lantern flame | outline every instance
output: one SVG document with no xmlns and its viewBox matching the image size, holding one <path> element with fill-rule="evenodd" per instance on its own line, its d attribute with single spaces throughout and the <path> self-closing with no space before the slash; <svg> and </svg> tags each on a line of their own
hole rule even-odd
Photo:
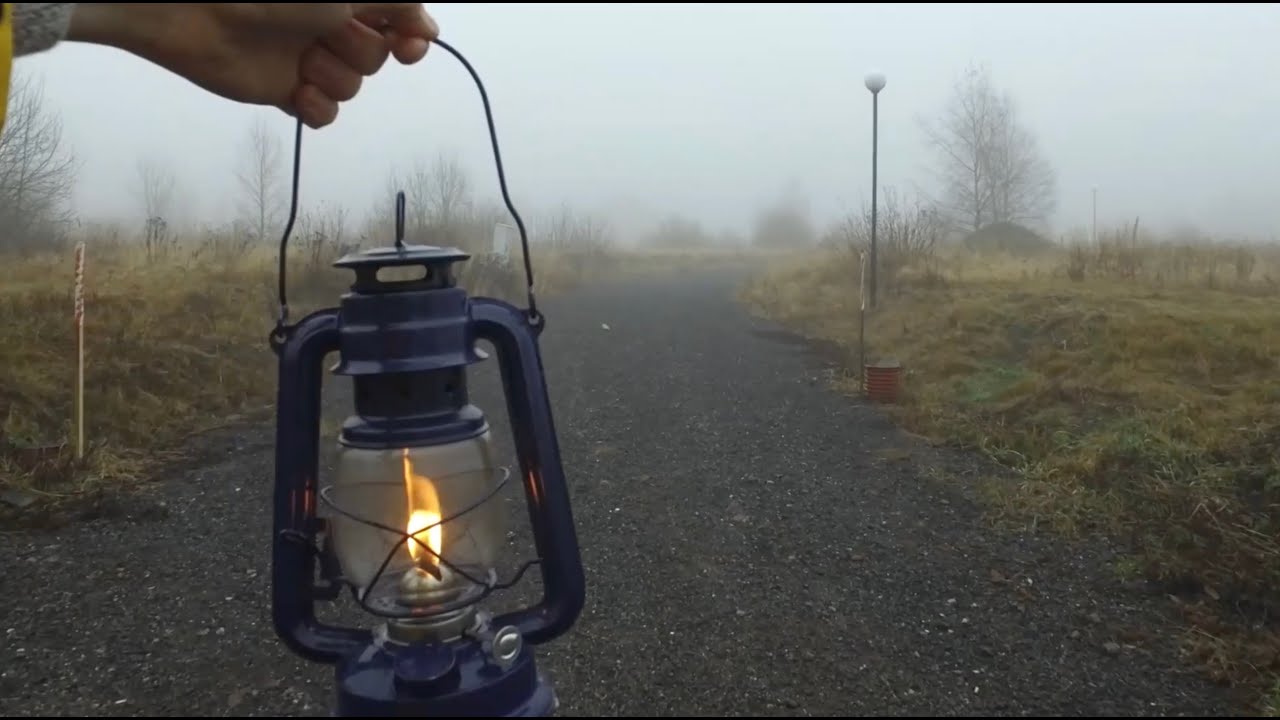
<svg viewBox="0 0 1280 720">
<path fill-rule="evenodd" d="M 437 580 L 441 578 L 439 558 L 443 550 L 443 532 L 439 499 L 433 484 L 429 478 L 415 473 L 406 448 L 402 456 L 403 475 L 408 503 L 409 515 L 405 532 L 410 535 L 407 544 L 410 555 L 418 567 L 434 576 Z"/>
</svg>

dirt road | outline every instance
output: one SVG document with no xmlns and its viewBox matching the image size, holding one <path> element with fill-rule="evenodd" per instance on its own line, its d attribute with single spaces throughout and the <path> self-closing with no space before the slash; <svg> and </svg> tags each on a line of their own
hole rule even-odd
<svg viewBox="0 0 1280 720">
<path fill-rule="evenodd" d="M 748 316 L 732 301 L 736 277 L 721 274 L 638 280 L 621 286 L 589 288 L 549 301 L 544 349 L 588 576 L 588 606 L 573 633 L 541 651 L 568 715 L 869 715 L 1228 715 L 1224 695 L 1178 666 L 1158 605 L 1107 570 L 1105 547 L 1070 547 L 1050 538 L 999 534 L 985 526 L 968 486 L 980 464 L 906 441 L 873 409 L 830 391 L 821 359 Z M 272 431 L 258 426 L 200 438 L 198 466 L 169 478 L 150 495 L 122 500 L 102 517 L 53 532 L 0 534 L 0 711 L 7 715 L 324 715 L 330 695 L 331 670 L 289 656 L 271 633 L 268 600 Z M 492 383 L 475 391 L 479 403 L 496 408 Z"/>
</svg>

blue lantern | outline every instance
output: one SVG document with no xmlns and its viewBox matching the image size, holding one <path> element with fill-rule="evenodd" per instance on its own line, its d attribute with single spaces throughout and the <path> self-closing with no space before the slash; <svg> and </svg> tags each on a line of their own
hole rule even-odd
<svg viewBox="0 0 1280 720">
<path fill-rule="evenodd" d="M 348 255 L 334 264 L 354 272 L 354 281 L 336 308 L 323 309 L 289 325 L 285 291 L 284 252 L 296 212 L 302 124 L 296 128 L 292 208 L 280 251 L 280 321 L 270 341 L 279 361 L 273 553 L 273 618 L 277 634 L 295 654 L 335 666 L 337 716 L 542 716 L 554 713 L 556 695 L 537 668 L 530 647 L 559 637 L 573 625 L 584 603 L 584 575 L 537 341 L 545 320 L 535 307 L 525 226 L 509 200 L 488 99 L 474 69 L 446 43 L 436 42 L 462 61 L 481 90 L 504 199 L 521 233 L 529 291 L 528 310 L 491 298 L 472 297 L 456 283 L 455 266 L 469 256 L 454 248 L 404 244 L 404 193 L 397 194 L 395 245 Z M 487 416 L 468 397 L 466 367 L 487 357 L 476 345 L 483 339 L 495 348 L 538 556 L 512 578 L 499 578 L 497 566 L 507 536 L 496 495 L 513 473 L 495 465 Z M 321 488 L 318 478 L 323 360 L 336 351 L 335 373 L 352 379 L 354 414 L 342 425 L 333 482 Z M 494 615 L 481 604 L 490 594 L 513 584 L 533 564 L 540 566 L 544 597 L 534 606 Z M 378 619 L 373 627 L 340 627 L 317 620 L 316 604 L 335 600 L 348 587 L 361 609 Z M 409 267 L 420 271 L 410 280 L 382 280 L 380 270 Z"/>
</svg>

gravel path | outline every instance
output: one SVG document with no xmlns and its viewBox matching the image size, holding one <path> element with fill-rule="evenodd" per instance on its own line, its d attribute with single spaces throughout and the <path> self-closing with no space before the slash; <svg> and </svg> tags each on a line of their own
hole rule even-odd
<svg viewBox="0 0 1280 720">
<path fill-rule="evenodd" d="M 979 472 L 977 462 L 916 445 L 898 435 L 875 410 L 830 392 L 818 357 L 747 317 L 731 298 L 738 277 L 723 273 L 589 289 L 546 303 L 550 321 L 544 348 L 588 575 L 588 606 L 572 634 L 542 649 L 542 663 L 555 677 L 565 715 L 662 715 L 1229 715 L 1226 696 L 1176 665 L 1171 629 L 1152 600 L 1106 571 L 1104 549 L 1068 549 L 1047 539 L 997 534 L 986 529 L 962 479 Z M 201 438 L 199 468 L 179 474 L 147 496 L 127 498 L 94 519 L 53 532 L 0 534 L 0 711 L 5 715 L 324 715 L 330 691 L 330 669 L 297 661 L 272 636 L 268 614 L 271 431 L 252 427 Z M 492 386 L 477 389 L 477 402 L 496 409 Z M 937 467 L 947 467 L 951 481 L 935 480 Z"/>
</svg>

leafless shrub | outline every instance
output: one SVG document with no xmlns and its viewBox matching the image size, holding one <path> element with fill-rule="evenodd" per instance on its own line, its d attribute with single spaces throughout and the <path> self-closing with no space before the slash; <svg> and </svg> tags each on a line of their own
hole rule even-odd
<svg viewBox="0 0 1280 720">
<path fill-rule="evenodd" d="M 1257 278 L 1260 258 L 1274 264 L 1278 260 L 1277 253 L 1262 246 L 1241 242 L 1215 242 L 1184 228 L 1159 236 L 1139 231 L 1136 220 L 1116 228 L 1100 230 L 1096 243 L 1080 237 L 1068 243 L 1064 271 L 1067 277 L 1077 282 L 1089 278 L 1151 284 L 1159 286 L 1197 286 L 1212 289 L 1233 289 L 1269 293 L 1276 289 L 1266 273 Z"/>
<path fill-rule="evenodd" d="M 705 247 L 713 244 L 717 241 L 710 235 L 698 221 L 676 214 L 671 214 L 664 218 L 659 224 L 645 239 L 645 244 L 651 247 L 667 249 L 683 249 Z"/>
<path fill-rule="evenodd" d="M 305 267 L 309 270 L 318 270 L 336 260 L 343 252 L 345 248 L 348 219 L 347 209 L 341 205 L 323 205 L 319 208 L 300 214 L 295 225 L 294 237 L 298 240 L 297 249 L 302 256 Z"/>
<path fill-rule="evenodd" d="M 753 226 L 751 242 L 755 247 L 773 249 L 800 248 L 812 246 L 818 238 L 810 219 L 807 203 L 794 186 L 775 202 L 758 213 Z"/>
<path fill-rule="evenodd" d="M 883 188 L 877 203 L 876 231 L 878 271 L 877 282 L 880 289 L 889 292 L 899 292 L 903 289 L 900 283 L 907 269 L 912 268 L 923 282 L 934 283 L 941 281 L 941 275 L 935 264 L 936 251 L 945 233 L 946 224 L 935 206 L 919 194 L 904 202 L 895 188 Z M 846 216 L 833 225 L 823 243 L 846 248 L 855 256 L 866 251 L 869 257 L 872 220 L 870 204 L 865 204 L 861 211 Z"/>
</svg>

